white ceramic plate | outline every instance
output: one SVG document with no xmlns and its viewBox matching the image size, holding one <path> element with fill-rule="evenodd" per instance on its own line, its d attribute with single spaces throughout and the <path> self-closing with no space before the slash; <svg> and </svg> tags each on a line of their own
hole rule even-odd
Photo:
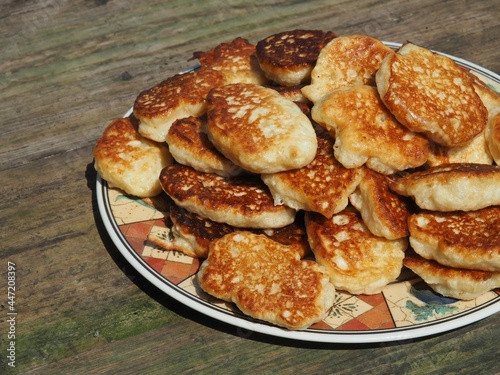
<svg viewBox="0 0 500 375">
<path fill-rule="evenodd" d="M 197 285 L 194 276 L 199 265 L 199 261 L 175 252 L 162 250 L 147 240 L 148 235 L 167 236 L 169 231 L 164 224 L 161 208 L 154 200 L 141 200 L 129 197 L 118 190 L 109 188 L 106 182 L 97 176 L 96 188 L 99 211 L 106 229 L 117 248 L 133 268 L 159 289 L 181 303 L 201 313 L 244 330 L 245 335 L 254 332 L 295 340 L 331 343 L 368 343 L 407 340 L 436 334 L 458 328 L 485 318 L 500 311 L 500 291 L 491 291 L 472 301 L 459 301 L 434 294 L 419 278 L 408 272 L 403 272 L 398 280 L 390 284 L 379 294 L 372 296 L 354 296 L 338 291 L 335 304 L 325 320 L 304 331 L 291 331 L 254 320 L 244 315 L 231 305 L 217 300 L 203 292 Z M 500 90 L 500 76 L 479 66 L 462 59 L 447 55 L 461 65 L 470 69 L 496 90 Z M 401 44 L 386 42 L 389 47 L 398 48 Z M 124 116 L 130 115 L 130 110 Z"/>
</svg>

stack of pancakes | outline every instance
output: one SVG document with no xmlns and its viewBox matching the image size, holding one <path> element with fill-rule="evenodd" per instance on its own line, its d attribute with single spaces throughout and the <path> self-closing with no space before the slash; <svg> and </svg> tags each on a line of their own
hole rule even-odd
<svg viewBox="0 0 500 375">
<path fill-rule="evenodd" d="M 153 196 L 163 189 L 171 203 L 168 220 L 172 235 L 168 239 L 150 238 L 156 245 L 204 259 L 196 279 L 207 293 L 236 304 L 245 314 L 291 329 L 302 329 L 322 319 L 331 307 L 336 288 L 354 294 L 374 294 L 399 276 L 404 263 L 440 294 L 467 300 L 500 286 L 500 183 L 500 142 L 500 96 L 468 71 L 450 59 L 408 42 L 395 52 L 376 39 L 365 35 L 340 36 L 318 30 L 293 30 L 271 35 L 254 45 L 242 37 L 193 55 L 201 62 L 198 69 L 170 77 L 137 96 L 131 118 L 114 120 L 97 144 L 94 153 L 96 170 L 112 185 L 139 197 Z M 119 134 L 122 124 L 127 123 L 128 137 Z M 139 181 L 149 187 L 134 188 Z"/>
</svg>

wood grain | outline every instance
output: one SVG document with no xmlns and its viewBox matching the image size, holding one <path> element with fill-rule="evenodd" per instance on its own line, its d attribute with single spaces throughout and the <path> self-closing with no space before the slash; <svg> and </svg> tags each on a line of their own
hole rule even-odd
<svg viewBox="0 0 500 375">
<path fill-rule="evenodd" d="M 97 212 L 92 151 L 95 141 L 109 121 L 124 114 L 142 90 L 192 65 L 191 57 L 194 51 L 205 50 L 240 35 L 254 42 L 274 32 L 297 28 L 329 29 L 339 34 L 365 33 L 387 41 L 402 42 L 406 40 L 472 61 L 496 73 L 500 72 L 500 3 L 496 1 L 349 1 L 267 1 L 256 3 L 238 0 L 198 1 L 143 1 L 125 2 L 104 0 L 71 2 L 63 0 L 10 1 L 0 3 L 0 154 L 0 234 L 1 290 L 6 291 L 6 261 L 17 263 L 17 356 L 15 369 L 8 368 L 6 357 L 6 296 L 0 305 L 1 373 L 63 374 L 96 373 L 266 373 L 362 373 L 370 368 L 373 373 L 419 374 L 435 371 L 460 374 L 492 374 L 500 370 L 496 361 L 500 314 L 454 331 L 423 339 L 371 345 L 328 345 L 279 339 L 237 329 L 201 315 L 159 292 L 126 263 L 107 235 Z"/>
</svg>

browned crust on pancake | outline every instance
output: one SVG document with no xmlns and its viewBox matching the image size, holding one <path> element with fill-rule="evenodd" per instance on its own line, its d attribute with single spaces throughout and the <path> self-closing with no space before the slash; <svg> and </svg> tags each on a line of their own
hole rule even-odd
<svg viewBox="0 0 500 375">
<path fill-rule="evenodd" d="M 369 294 L 378 293 L 386 285 L 397 278 L 402 267 L 402 262 L 407 244 L 407 239 L 390 240 L 373 235 L 364 224 L 358 212 L 351 209 L 347 209 L 328 219 L 318 213 L 306 212 L 305 220 L 306 224 L 306 230 L 311 248 L 317 262 L 328 270 L 332 282 L 337 289 L 347 291 L 353 294 Z"/>
<path fill-rule="evenodd" d="M 472 78 L 450 58 L 430 51 L 424 48 L 408 43 L 399 49 L 398 53 L 387 56 L 383 61 L 382 68 L 377 74 L 377 87 L 384 102 L 387 107 L 401 123 L 413 131 L 423 133 L 432 140 L 444 146 L 456 146 L 465 144 L 484 131 L 487 119 L 487 111 L 475 90 Z"/>
<path fill-rule="evenodd" d="M 224 81 L 221 73 L 211 69 L 202 69 L 204 68 L 182 74 L 177 74 L 142 92 L 137 97 L 133 107 L 134 115 L 140 120 L 143 118 L 150 119 L 158 117 L 165 117 L 171 114 L 177 108 L 185 104 L 191 105 L 204 104 L 206 108 L 205 98 L 212 87 L 219 87 L 223 85 Z"/>
<path fill-rule="evenodd" d="M 323 96 L 336 89 L 347 86 L 354 85 L 375 85 L 375 75 L 385 57 L 389 54 L 394 54 L 393 50 L 386 46 L 378 39 L 365 35 L 348 35 L 346 36 L 340 36 L 331 40 L 321 51 L 318 57 L 316 64 L 311 73 L 311 84 L 302 89 L 303 93 L 314 103 Z"/>
<path fill-rule="evenodd" d="M 324 130 L 318 134 L 318 148 L 315 159 L 303 168 L 266 175 L 262 175 L 262 179 L 269 187 L 275 199 L 282 200 L 286 204 L 297 209 L 318 212 L 326 217 L 330 217 L 334 214 L 344 209 L 348 203 L 348 197 L 358 185 L 362 177 L 362 171 L 358 168 L 347 169 L 335 159 L 333 151 L 334 141 L 328 133 Z"/>
<path fill-rule="evenodd" d="M 112 121 L 105 129 L 101 137 L 97 139 L 93 153 L 95 158 L 100 159 L 106 159 L 111 165 L 123 165 L 123 169 L 129 168 L 131 165 L 118 155 L 117 150 L 118 149 L 122 152 L 129 154 L 133 152 L 135 148 L 129 142 L 142 138 L 137 130 L 138 126 L 138 121 L 133 117 L 128 117 L 126 118 L 119 118 Z"/>
<path fill-rule="evenodd" d="M 389 239 L 395 239 L 405 237 L 409 234 L 408 229 L 407 221 L 410 214 L 409 202 L 390 190 L 389 185 L 392 178 L 366 168 L 363 170 L 363 176 L 355 194 L 359 194 L 362 204 L 351 195 L 351 202 L 360 212 L 365 223 L 372 233 L 376 235 L 385 237 Z M 375 229 L 373 223 L 377 226 Z"/>
<path fill-rule="evenodd" d="M 171 164 L 173 160 L 165 144 L 155 142 L 145 138 L 138 133 L 138 121 L 132 116 L 131 117 L 115 119 L 108 125 L 101 136 L 97 141 L 93 151 L 95 168 L 101 176 L 112 186 L 117 187 L 129 194 L 143 198 L 158 195 L 162 190 L 156 177 L 160 170 L 167 165 Z"/>
<path fill-rule="evenodd" d="M 257 43 L 256 50 L 256 55 L 259 63 L 268 78 L 284 86 L 292 86 L 310 81 L 310 73 L 322 48 L 337 36 L 331 31 L 326 32 L 319 30 L 308 30 L 296 29 L 271 35 Z"/>
<path fill-rule="evenodd" d="M 164 191 L 173 199 L 176 204 L 193 212 L 205 218 L 239 227 L 264 228 L 282 227 L 293 222 L 295 217 L 295 211 L 285 206 L 276 205 L 267 187 L 258 176 L 250 177 L 251 176 L 226 178 L 213 174 L 198 172 L 189 167 L 178 164 L 174 164 L 162 170 L 160 177 L 160 182 Z M 229 215 L 234 221 L 222 221 L 220 215 Z"/>
<path fill-rule="evenodd" d="M 326 95 L 315 104 L 311 112 L 313 119 L 328 129 L 335 136 L 335 154 L 338 160 L 347 167 L 361 166 L 365 160 L 368 167 L 384 174 L 391 174 L 404 169 L 419 167 L 426 162 L 429 151 L 429 144 L 427 139 L 421 135 L 412 132 L 400 124 L 385 107 L 374 87 L 366 85 L 343 87 Z"/>
<path fill-rule="evenodd" d="M 294 29 L 296 30 L 286 31 L 271 35 L 257 43 L 256 48 L 257 57 L 261 63 L 269 64 L 281 67 L 292 67 L 314 64 L 322 48 L 337 35 L 329 31 Z"/>
<path fill-rule="evenodd" d="M 174 121 L 167 134 L 166 141 L 173 156 L 177 162 L 191 167 L 202 172 L 215 173 L 224 176 L 238 175 L 243 170 L 236 166 L 217 150 L 210 141 L 206 132 L 206 116 L 198 117 L 192 116 L 185 118 Z"/>
<path fill-rule="evenodd" d="M 203 258 L 207 256 L 210 243 L 216 239 L 220 238 L 229 233 L 233 232 L 236 228 L 224 223 L 219 223 L 203 218 L 180 207 L 174 205 L 170 210 L 169 217 L 177 231 L 179 230 L 194 237 L 198 247 L 198 249 L 204 249 L 195 255 Z"/>
<path fill-rule="evenodd" d="M 257 235 L 244 231 L 237 231 L 211 243 L 208 259 L 203 263 L 197 275 L 199 283 L 206 292 L 218 298 L 235 303 L 246 314 L 291 329 L 304 329 L 323 318 L 332 304 L 335 291 L 323 269 L 315 262 L 308 260 L 301 260 L 293 250 L 262 235 Z"/>
<path fill-rule="evenodd" d="M 263 84 L 268 82 L 261 70 L 255 55 L 256 49 L 255 45 L 250 43 L 246 38 L 238 37 L 229 42 L 221 43 L 211 50 L 203 52 L 199 50 L 193 54 L 194 58 L 198 59 L 202 67 L 207 67 L 220 72 L 224 77 L 226 84 L 240 82 Z"/>
<path fill-rule="evenodd" d="M 315 155 L 317 143 L 312 125 L 308 117 L 291 101 L 282 96 L 274 90 L 253 84 L 232 84 L 211 90 L 208 96 L 208 134 L 211 141 L 227 158 L 248 171 L 256 173 L 270 173 L 302 167 L 312 161 Z"/>
<path fill-rule="evenodd" d="M 500 106 L 492 109 L 485 134 L 487 145 L 490 152 L 497 165 L 500 165 Z"/>
</svg>

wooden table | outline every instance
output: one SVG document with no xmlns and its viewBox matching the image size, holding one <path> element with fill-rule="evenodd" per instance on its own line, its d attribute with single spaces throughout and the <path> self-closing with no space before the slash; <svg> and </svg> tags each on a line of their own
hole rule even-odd
<svg viewBox="0 0 500 375">
<path fill-rule="evenodd" d="M 101 225 L 95 199 L 96 172 L 93 167 L 92 148 L 108 122 L 123 115 L 140 91 L 193 64 L 188 60 L 194 51 L 206 50 L 240 35 L 253 42 L 273 33 L 296 28 L 328 29 L 340 34 L 364 33 L 387 41 L 415 43 L 468 60 L 499 74 L 500 70 L 500 1 L 489 1 L 348 1 L 250 2 L 238 0 L 216 1 L 83 1 L 43 0 L 35 2 L 5 1 L 0 4 L 0 135 L 0 244 L 2 298 L 0 307 L 1 373 L 58 374 L 120 373 L 142 374 L 305 373 L 391 373 L 404 374 L 431 373 L 490 374 L 500 372 L 498 359 L 499 313 L 463 328 L 431 337 L 398 342 L 353 345 L 315 343 L 286 340 L 255 333 L 242 334 L 239 329 L 204 316 L 158 291 L 124 260 Z M 15 366 L 14 370 L 8 366 L 9 333 L 7 288 L 9 263 L 15 266 Z"/>
</svg>

